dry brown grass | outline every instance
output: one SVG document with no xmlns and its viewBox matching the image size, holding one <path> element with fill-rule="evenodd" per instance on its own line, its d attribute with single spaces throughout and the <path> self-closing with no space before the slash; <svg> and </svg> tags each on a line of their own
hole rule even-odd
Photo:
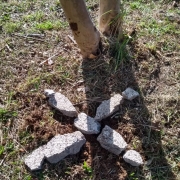
<svg viewBox="0 0 180 180">
<path fill-rule="evenodd" d="M 104 179 L 110 180 L 127 179 L 163 179 L 168 180 L 180 178 L 180 143 L 179 139 L 180 133 L 180 88 L 180 44 L 180 26 L 179 21 L 180 9 L 173 7 L 171 1 L 131 1 L 123 2 L 125 11 L 124 24 L 125 34 L 131 35 L 132 39 L 126 37 L 122 44 L 114 46 L 103 37 L 103 54 L 98 60 L 90 61 L 82 61 L 79 49 L 67 35 L 71 35 L 61 8 L 58 1 L 28 1 L 21 2 L 14 0 L 0 3 L 0 10 L 0 100 L 0 179 L 73 179 L 93 179 L 97 180 Z M 86 136 L 87 142 L 80 152 L 76 155 L 67 157 L 62 161 L 54 165 L 45 163 L 42 171 L 34 172 L 27 170 L 23 163 L 23 158 L 35 148 L 45 143 L 57 133 L 63 134 L 75 131 L 72 118 L 68 118 L 48 106 L 47 100 L 43 93 L 45 88 L 50 88 L 56 91 L 60 91 L 70 99 L 79 112 L 85 112 L 94 117 L 97 107 L 103 99 L 107 99 L 115 93 L 121 93 L 127 86 L 139 91 L 141 97 L 131 102 L 126 101 L 115 116 L 106 119 L 102 122 L 102 126 L 108 125 L 121 134 L 129 144 L 127 148 L 138 150 L 141 154 L 145 164 L 138 168 L 131 167 L 123 161 L 122 156 L 116 156 L 101 148 L 96 139 L 97 135 Z M 94 21 L 97 16 L 98 7 L 96 1 L 88 1 L 87 4 Z M 86 161 L 92 173 L 88 173 L 83 166 Z M 47 64 L 49 58 L 53 61 L 52 65 Z M 43 36 L 29 36 L 33 33 L 39 34 Z"/>
</svg>

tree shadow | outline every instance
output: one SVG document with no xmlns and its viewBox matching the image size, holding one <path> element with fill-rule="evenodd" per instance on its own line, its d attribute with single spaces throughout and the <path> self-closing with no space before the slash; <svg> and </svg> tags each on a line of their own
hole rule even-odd
<svg viewBox="0 0 180 180">
<path fill-rule="evenodd" d="M 152 117 L 147 108 L 141 91 L 141 87 L 138 83 L 138 65 L 130 55 L 133 54 L 133 43 L 125 44 L 124 49 L 119 49 L 115 48 L 115 51 L 122 51 L 119 60 L 113 57 L 118 56 L 114 52 L 114 45 L 108 47 L 105 45 L 101 58 L 94 60 L 84 60 L 81 67 L 84 80 L 84 86 L 86 90 L 86 103 L 81 105 L 80 110 L 92 117 L 95 117 L 97 107 L 103 100 L 107 100 L 113 95 L 118 93 L 121 94 L 129 86 L 140 93 L 141 96 L 131 101 L 125 100 L 123 104 L 120 107 L 118 111 L 109 117 L 101 121 L 102 128 L 106 125 L 110 126 L 113 129 L 120 133 L 128 144 L 127 149 L 133 149 L 139 152 L 143 156 L 144 165 L 139 167 L 134 167 L 124 162 L 122 157 L 124 152 L 120 156 L 116 156 L 102 148 L 96 139 L 97 135 L 86 136 L 87 142 L 83 150 L 87 153 L 82 158 L 92 166 L 94 179 L 105 179 L 109 180 L 111 179 L 115 180 L 122 179 L 165 179 L 175 179 L 175 176 L 172 171 L 170 166 L 166 160 L 161 141 L 161 130 L 151 122 Z"/>
</svg>

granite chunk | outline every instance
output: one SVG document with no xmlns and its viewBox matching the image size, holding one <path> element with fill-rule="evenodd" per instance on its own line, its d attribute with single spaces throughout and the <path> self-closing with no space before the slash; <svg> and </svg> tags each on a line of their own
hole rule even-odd
<svg viewBox="0 0 180 180">
<path fill-rule="evenodd" d="M 49 97 L 54 94 L 55 94 L 54 90 L 50 89 L 45 89 L 44 92 L 47 97 Z"/>
<path fill-rule="evenodd" d="M 80 113 L 79 115 L 78 113 L 78 117 L 74 120 L 74 126 L 80 131 L 85 134 L 98 134 L 100 131 L 101 126 L 99 122 L 98 122 L 93 118 L 89 116 L 84 113 Z"/>
<path fill-rule="evenodd" d="M 128 150 L 124 155 L 123 157 L 124 161 L 132 165 L 133 166 L 139 166 L 144 163 L 143 162 L 141 155 L 137 152 L 138 151 L 133 150 Z"/>
<path fill-rule="evenodd" d="M 25 161 L 26 166 L 28 166 L 31 171 L 38 170 L 40 170 L 42 167 L 42 165 L 44 161 L 45 157 L 44 152 L 45 146 L 40 146 L 39 148 L 35 150 L 30 154 L 26 157 L 24 163 Z"/>
<path fill-rule="evenodd" d="M 42 165 L 44 161 L 44 159 L 46 159 L 51 163 L 56 163 L 58 162 L 67 156 L 70 155 L 78 153 L 83 145 L 86 141 L 85 137 L 84 136 L 80 131 L 75 131 L 77 132 L 61 135 L 57 135 L 49 141 L 46 145 L 42 146 L 41 146 L 26 157 L 24 161 L 26 165 L 30 168 L 31 171 L 38 170 L 42 169 Z"/>
<path fill-rule="evenodd" d="M 122 92 L 122 96 L 126 99 L 128 100 L 132 100 L 139 96 L 139 93 L 131 88 L 127 88 L 126 90 Z"/>
<path fill-rule="evenodd" d="M 78 153 L 83 145 L 86 141 L 86 140 L 84 136 L 80 131 L 75 131 L 77 132 L 62 135 L 58 135 L 53 138 L 47 143 L 45 153 L 44 151 L 45 157 L 50 163 L 56 163 L 58 162 L 67 156 L 70 155 Z"/>
<path fill-rule="evenodd" d="M 64 94 L 58 93 L 57 92 L 55 93 L 50 95 L 49 98 L 49 104 L 53 107 L 55 108 L 61 112 L 65 115 L 71 117 L 77 117 L 78 114 L 75 108 L 71 102 L 70 102 L 68 98 L 63 95 Z"/>
<path fill-rule="evenodd" d="M 115 112 L 119 110 L 119 105 L 123 103 L 123 98 L 120 94 L 116 94 L 108 100 L 103 101 L 99 106 L 97 109 L 95 118 L 93 118 L 99 121 L 100 121 L 105 118 L 109 117 L 111 115 Z"/>
<path fill-rule="evenodd" d="M 106 125 L 103 129 L 100 135 L 99 135 L 97 139 L 101 145 L 102 147 L 111 152 L 117 155 L 119 155 L 122 151 L 126 149 L 127 145 L 127 144 L 121 135 L 117 132 L 108 126 Z"/>
</svg>

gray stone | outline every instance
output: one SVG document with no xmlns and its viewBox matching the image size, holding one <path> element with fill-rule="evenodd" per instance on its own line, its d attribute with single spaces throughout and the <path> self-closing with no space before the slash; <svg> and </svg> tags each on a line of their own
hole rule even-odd
<svg viewBox="0 0 180 180">
<path fill-rule="evenodd" d="M 108 100 L 103 101 L 99 106 L 97 109 L 95 118 L 93 118 L 99 121 L 100 121 L 105 118 L 106 118 L 111 115 L 118 110 L 119 110 L 119 105 L 123 103 L 123 98 L 120 94 L 116 94 Z"/>
<path fill-rule="evenodd" d="M 45 146 L 42 146 L 32 152 L 31 154 L 26 157 L 24 163 L 25 161 L 25 164 L 29 167 L 31 171 L 38 170 L 40 170 L 42 167 L 43 162 L 45 158 L 44 152 Z"/>
<path fill-rule="evenodd" d="M 56 163 L 64 158 L 69 155 L 78 153 L 80 150 L 82 146 L 86 141 L 85 137 L 84 136 L 80 131 L 75 131 L 77 132 L 62 135 L 58 135 L 51 139 L 47 144 L 47 145 L 42 146 L 35 150 L 29 155 L 25 158 L 25 163 L 32 171 L 41 169 L 44 159 L 46 159 L 51 163 Z"/>
<path fill-rule="evenodd" d="M 129 150 L 124 154 L 123 158 L 125 161 L 133 166 L 139 166 L 144 163 L 143 162 L 141 155 L 136 151 L 134 150 Z"/>
<path fill-rule="evenodd" d="M 101 145 L 102 147 L 111 152 L 117 155 L 119 155 L 127 146 L 127 144 L 121 135 L 114 130 L 110 128 L 110 127 L 106 125 L 103 129 L 101 133 L 98 137 L 97 139 Z"/>
<path fill-rule="evenodd" d="M 128 100 L 132 100 L 140 95 L 139 94 L 139 93 L 131 88 L 127 88 L 126 90 L 122 92 L 122 96 L 126 99 Z"/>
<path fill-rule="evenodd" d="M 69 155 L 78 153 L 83 145 L 86 141 L 85 137 L 84 136 L 80 131 L 75 131 L 77 132 L 62 135 L 58 135 L 53 138 L 47 143 L 45 151 L 44 150 L 45 158 L 51 163 L 56 163 L 63 159 L 64 158 Z"/>
<path fill-rule="evenodd" d="M 65 115 L 71 117 L 77 117 L 78 114 L 75 108 L 71 102 L 70 103 L 69 99 L 62 94 L 60 93 L 53 93 L 55 94 L 51 94 L 49 97 L 49 104 L 53 107 L 60 111 L 61 112 Z"/>
<path fill-rule="evenodd" d="M 99 122 L 98 122 L 93 118 L 89 116 L 84 113 L 80 113 L 79 115 L 78 113 L 78 117 L 74 120 L 74 126 L 83 133 L 86 134 L 98 134 L 100 131 L 101 126 Z"/>
<path fill-rule="evenodd" d="M 1 104 L 0 103 L 0 108 L 3 109 L 5 108 L 5 106 Z"/>
<path fill-rule="evenodd" d="M 47 97 L 49 97 L 54 94 L 55 94 L 54 90 L 50 89 L 45 89 L 44 92 Z"/>
</svg>

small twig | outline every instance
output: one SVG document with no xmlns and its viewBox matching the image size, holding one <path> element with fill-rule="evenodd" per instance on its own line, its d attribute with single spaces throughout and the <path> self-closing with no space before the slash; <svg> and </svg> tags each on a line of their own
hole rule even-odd
<svg viewBox="0 0 180 180">
<path fill-rule="evenodd" d="M 6 44 L 5 47 L 7 47 L 7 48 L 11 53 L 12 51 L 12 49 L 8 46 L 10 45 Z"/>
<path fill-rule="evenodd" d="M 165 56 L 178 55 L 180 55 L 180 53 L 176 52 L 169 52 L 171 53 L 166 53 Z"/>
<path fill-rule="evenodd" d="M 4 162 L 7 156 L 7 153 L 2 160 L 1 159 L 0 165 L 1 167 Z"/>
<path fill-rule="evenodd" d="M 28 36 L 24 36 L 16 34 L 12 34 L 12 35 L 22 38 L 35 40 L 43 42 L 46 42 L 47 44 L 47 42 L 41 39 L 36 38 Z"/>
<path fill-rule="evenodd" d="M 52 59 L 53 58 L 56 56 L 57 56 L 62 52 L 59 52 L 55 54 L 48 58 L 48 60 Z"/>
<path fill-rule="evenodd" d="M 159 128 L 154 126 L 148 125 L 140 124 L 136 124 L 138 125 L 147 127 L 157 129 L 155 130 L 161 131 L 158 129 Z"/>
<path fill-rule="evenodd" d="M 53 64 L 53 62 L 50 61 L 52 61 L 52 57 L 53 59 L 54 57 L 59 55 L 61 52 L 60 52 L 58 53 L 57 53 L 53 55 L 47 59 L 43 61 L 39 64 L 40 66 L 45 63 L 47 62 L 47 63 L 51 62 L 49 65 Z"/>
<path fill-rule="evenodd" d="M 27 37 L 40 38 L 44 38 L 46 36 L 43 34 L 27 34 Z"/>
<path fill-rule="evenodd" d="M 77 44 L 75 40 L 69 35 L 68 34 L 68 38 L 75 44 Z"/>
<path fill-rule="evenodd" d="M 24 146 L 19 143 L 16 139 L 13 139 L 18 145 L 22 147 L 23 150 L 27 153 L 28 153 L 24 147 Z"/>
</svg>

